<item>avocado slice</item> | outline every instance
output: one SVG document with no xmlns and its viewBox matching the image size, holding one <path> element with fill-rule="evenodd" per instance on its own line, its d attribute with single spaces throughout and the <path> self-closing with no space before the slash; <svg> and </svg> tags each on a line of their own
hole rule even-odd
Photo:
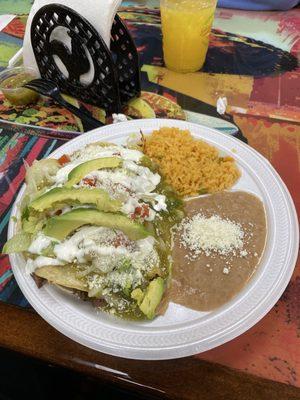
<svg viewBox="0 0 300 400">
<path fill-rule="evenodd" d="M 116 200 L 111 199 L 109 195 L 105 190 L 96 188 L 80 188 L 76 189 L 74 188 L 58 187 L 50 190 L 37 198 L 30 203 L 29 208 L 39 212 L 42 212 L 47 209 L 52 208 L 55 203 L 60 204 L 68 204 L 72 203 L 87 204 L 95 204 L 97 208 L 103 211 L 116 211 L 120 210 L 121 206 L 121 202 Z"/>
<path fill-rule="evenodd" d="M 22 221 L 22 228 L 25 233 L 33 234 L 41 230 L 43 226 L 46 219 L 46 217 L 42 214 L 39 215 L 41 216 L 30 214 L 29 215 L 29 216 L 23 218 Z"/>
<path fill-rule="evenodd" d="M 122 159 L 115 157 L 107 157 L 105 158 L 101 158 L 88 161 L 83 163 L 79 165 L 73 169 L 71 171 L 68 175 L 68 180 L 65 185 L 65 186 L 69 188 L 78 183 L 83 178 L 91 172 L 94 171 L 105 168 L 115 168 L 121 165 Z"/>
<path fill-rule="evenodd" d="M 31 243 L 31 239 L 32 239 L 30 234 L 25 232 L 22 232 L 15 235 L 10 239 L 6 242 L 2 250 L 2 253 L 5 254 L 17 253 L 25 251 L 28 249 Z"/>
<path fill-rule="evenodd" d="M 140 305 L 139 306 L 140 310 L 145 314 L 148 319 L 153 319 L 155 315 L 155 311 L 161 300 L 164 292 L 164 280 L 160 277 L 157 278 L 151 281 L 146 290 L 145 296 L 144 297 Z"/>
<path fill-rule="evenodd" d="M 138 288 L 134 289 L 131 293 L 131 298 L 137 301 L 137 303 L 139 306 L 142 302 L 145 294 L 144 293 L 140 288 Z"/>
<path fill-rule="evenodd" d="M 84 225 L 93 225 L 106 227 L 123 231 L 131 240 L 139 240 L 151 235 L 151 233 L 146 230 L 144 226 L 130 219 L 123 215 L 115 213 L 108 213 L 99 211 L 94 209 L 79 208 L 64 214 L 50 218 L 47 222 L 43 231 L 46 236 L 52 237 L 61 240 L 65 239 L 71 232 Z"/>
</svg>

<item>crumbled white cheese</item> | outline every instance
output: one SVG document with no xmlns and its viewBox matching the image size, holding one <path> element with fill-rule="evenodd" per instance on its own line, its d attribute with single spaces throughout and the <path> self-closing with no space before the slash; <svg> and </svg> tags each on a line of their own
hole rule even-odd
<svg viewBox="0 0 300 400">
<path fill-rule="evenodd" d="M 133 269 L 129 272 L 124 272 L 114 271 L 107 275 L 106 278 L 107 284 L 112 287 L 117 289 L 119 288 L 124 289 L 129 286 L 130 287 L 134 288 L 138 286 L 142 283 L 142 279 L 143 277 L 141 271 L 136 269 Z"/>
<path fill-rule="evenodd" d="M 121 289 L 125 289 L 128 287 L 134 288 L 138 286 L 142 283 L 143 276 L 140 270 L 132 269 L 129 271 L 121 271 L 115 270 L 111 272 L 104 276 L 101 276 L 97 274 L 90 276 L 88 282 L 88 286 L 90 291 L 104 290 L 102 289 L 106 286 L 111 288 L 112 292 L 117 292 Z"/>
<path fill-rule="evenodd" d="M 225 267 L 223 269 L 223 274 L 229 274 L 229 269 Z"/>
<path fill-rule="evenodd" d="M 192 251 L 196 256 L 203 252 L 208 256 L 213 252 L 223 255 L 227 255 L 231 253 L 235 255 L 237 250 L 242 250 L 244 234 L 241 225 L 227 219 L 223 219 L 216 215 L 207 218 L 200 214 L 196 214 L 191 218 L 185 218 L 179 226 L 182 230 L 181 239 L 181 244 L 186 248 Z"/>
</svg>

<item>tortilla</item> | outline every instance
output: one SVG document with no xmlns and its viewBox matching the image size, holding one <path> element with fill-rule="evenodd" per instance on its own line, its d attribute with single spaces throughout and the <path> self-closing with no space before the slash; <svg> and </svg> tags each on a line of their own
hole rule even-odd
<svg viewBox="0 0 300 400">
<path fill-rule="evenodd" d="M 65 287 L 82 291 L 87 292 L 88 289 L 84 282 L 76 276 L 76 269 L 71 265 L 60 266 L 54 265 L 50 265 L 52 266 L 47 266 L 41 267 L 35 270 L 35 273 L 38 277 L 46 279 L 50 283 Z"/>
</svg>

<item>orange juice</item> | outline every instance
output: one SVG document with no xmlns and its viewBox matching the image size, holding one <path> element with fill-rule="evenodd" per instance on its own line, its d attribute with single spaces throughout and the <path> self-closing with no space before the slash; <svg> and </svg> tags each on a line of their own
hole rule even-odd
<svg viewBox="0 0 300 400">
<path fill-rule="evenodd" d="M 165 64 L 171 70 L 184 73 L 189 72 L 194 72 L 198 70 L 203 66 L 206 56 L 211 28 L 213 21 L 216 4 L 216 0 L 161 0 L 161 16 L 163 39 L 163 48 Z"/>
</svg>

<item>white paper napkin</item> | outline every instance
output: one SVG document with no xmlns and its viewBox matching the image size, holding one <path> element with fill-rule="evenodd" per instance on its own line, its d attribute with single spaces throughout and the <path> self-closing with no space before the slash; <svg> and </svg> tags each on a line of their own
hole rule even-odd
<svg viewBox="0 0 300 400">
<path fill-rule="evenodd" d="M 112 24 L 118 8 L 122 0 L 57 0 L 53 1 L 47 0 L 35 0 L 29 15 L 26 27 L 23 48 L 23 61 L 25 66 L 34 68 L 39 75 L 39 72 L 31 44 L 30 31 L 31 33 L 31 23 L 34 16 L 39 9 L 44 6 L 50 4 L 61 4 L 72 9 L 81 15 L 90 22 L 97 31 L 102 37 L 109 49 L 110 45 L 110 37 Z M 58 34 L 55 38 L 65 42 L 65 36 L 61 39 Z"/>
</svg>

